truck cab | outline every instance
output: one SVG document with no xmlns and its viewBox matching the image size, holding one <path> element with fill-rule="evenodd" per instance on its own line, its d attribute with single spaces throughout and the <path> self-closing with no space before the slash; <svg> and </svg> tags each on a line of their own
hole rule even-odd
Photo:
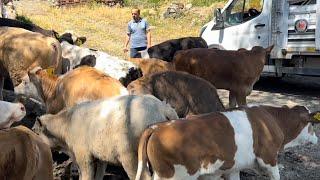
<svg viewBox="0 0 320 180">
<path fill-rule="evenodd" d="M 267 47 L 274 44 L 274 47 L 269 58 L 264 67 L 264 74 L 280 77 L 284 75 L 291 74 L 313 76 L 320 76 L 320 0 L 229 0 L 223 8 L 214 10 L 214 18 L 202 27 L 200 35 L 207 43 L 209 48 L 213 48 L 229 50 L 237 50 L 241 48 L 250 49 L 255 46 Z"/>
</svg>

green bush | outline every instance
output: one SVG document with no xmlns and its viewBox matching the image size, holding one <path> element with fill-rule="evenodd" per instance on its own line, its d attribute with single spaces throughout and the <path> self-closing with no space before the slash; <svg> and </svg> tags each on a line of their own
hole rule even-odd
<svg viewBox="0 0 320 180">
<path fill-rule="evenodd" d="M 214 3 L 226 1 L 224 0 L 191 0 L 190 4 L 191 3 L 195 6 L 210 6 Z"/>
<path fill-rule="evenodd" d="M 124 0 L 125 7 L 126 6 L 148 6 L 146 7 L 150 6 L 154 6 L 158 5 L 162 2 L 164 1 L 162 0 Z"/>
<path fill-rule="evenodd" d="M 18 15 L 16 18 L 16 20 L 29 24 L 35 24 L 31 21 L 32 20 L 27 17 L 22 15 Z"/>
</svg>

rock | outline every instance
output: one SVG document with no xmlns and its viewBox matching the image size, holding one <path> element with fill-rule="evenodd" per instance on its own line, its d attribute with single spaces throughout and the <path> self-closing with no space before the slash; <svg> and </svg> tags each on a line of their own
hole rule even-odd
<svg viewBox="0 0 320 180">
<path fill-rule="evenodd" d="M 189 10 L 194 6 L 190 3 L 186 5 L 185 8 L 187 10 Z"/>
<path fill-rule="evenodd" d="M 163 14 L 164 19 L 165 18 L 170 18 L 168 17 L 174 18 L 178 18 L 182 16 L 183 14 L 184 9 L 185 11 L 184 5 L 181 3 L 172 3 Z"/>
</svg>

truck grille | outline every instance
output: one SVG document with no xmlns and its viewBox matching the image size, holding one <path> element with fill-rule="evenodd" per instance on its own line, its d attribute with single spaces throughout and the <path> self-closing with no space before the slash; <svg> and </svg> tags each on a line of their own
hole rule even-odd
<svg viewBox="0 0 320 180">
<path fill-rule="evenodd" d="M 290 5 L 289 9 L 288 28 L 288 36 L 287 47 L 293 50 L 297 47 L 297 50 L 301 48 L 316 47 L 316 18 L 317 20 L 316 11 L 316 5 L 303 5 L 305 6 L 297 5 Z M 303 33 L 299 33 L 295 31 L 295 22 L 300 19 L 306 19 L 308 23 L 308 29 L 307 31 Z"/>
</svg>

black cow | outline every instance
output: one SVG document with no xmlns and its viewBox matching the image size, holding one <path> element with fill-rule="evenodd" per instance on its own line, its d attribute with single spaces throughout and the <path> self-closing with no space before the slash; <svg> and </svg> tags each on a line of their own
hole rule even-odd
<svg viewBox="0 0 320 180">
<path fill-rule="evenodd" d="M 183 50 L 195 48 L 208 48 L 206 41 L 203 38 L 199 37 L 183 37 L 185 38 L 174 39 L 168 40 L 166 41 L 151 47 L 146 50 L 141 52 L 141 57 L 144 58 L 155 58 L 163 60 L 169 62 L 171 62 L 175 53 L 180 50 Z"/>
<path fill-rule="evenodd" d="M 75 37 L 73 33 L 67 32 L 61 35 L 55 31 L 53 30 L 47 30 L 40 27 L 36 25 L 31 23 L 27 23 L 17 20 L 10 19 L 4 18 L 0 18 L 0 26 L 4 26 L 22 28 L 33 32 L 37 32 L 46 36 L 53 37 L 60 41 L 58 42 L 66 41 L 71 44 L 73 45 L 74 44 L 80 45 L 84 43 L 86 41 L 86 37 Z"/>
<path fill-rule="evenodd" d="M 28 23 L 23 22 L 21 21 L 10 19 L 4 18 L 0 18 L 0 26 L 4 26 L 13 27 L 22 28 L 33 32 L 37 32 L 46 36 L 57 38 L 59 36 L 57 32 L 53 30 L 46 30 L 34 24 Z"/>
</svg>

